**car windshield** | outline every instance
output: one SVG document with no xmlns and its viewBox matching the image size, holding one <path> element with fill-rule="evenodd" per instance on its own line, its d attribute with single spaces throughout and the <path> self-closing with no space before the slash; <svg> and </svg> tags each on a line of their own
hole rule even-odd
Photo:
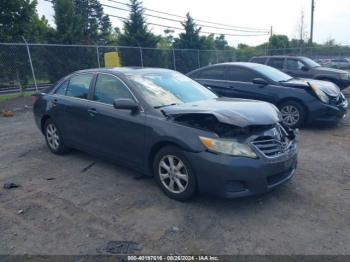
<svg viewBox="0 0 350 262">
<path fill-rule="evenodd" d="M 255 71 L 256 70 L 269 79 L 276 82 L 285 82 L 290 80 L 293 79 L 290 75 L 286 74 L 279 70 L 269 66 L 263 65 L 258 65 L 258 64 L 254 66 Z"/>
<path fill-rule="evenodd" d="M 138 74 L 128 75 L 129 80 L 131 80 L 144 98 L 150 105 L 156 108 L 172 105 L 211 99 L 218 97 L 208 89 L 182 74 L 172 71 L 163 71 L 161 72 L 137 73 Z"/>
<path fill-rule="evenodd" d="M 302 62 L 304 62 L 307 66 L 311 68 L 320 67 L 320 66 L 321 65 L 316 62 L 308 58 L 304 57 L 300 58 Z"/>
</svg>

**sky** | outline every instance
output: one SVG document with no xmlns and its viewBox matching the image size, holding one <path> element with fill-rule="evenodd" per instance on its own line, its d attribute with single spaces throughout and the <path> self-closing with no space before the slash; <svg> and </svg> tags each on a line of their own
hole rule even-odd
<svg viewBox="0 0 350 262">
<path fill-rule="evenodd" d="M 258 28 L 270 30 L 271 26 L 274 34 L 284 34 L 291 38 L 298 38 L 302 10 L 304 13 L 304 29 L 308 35 L 310 30 L 311 0 L 217 0 L 213 1 L 205 0 L 143 0 L 144 7 L 173 14 L 184 16 L 188 12 L 196 19 L 235 26 L 241 27 Z M 315 0 L 314 31 L 314 41 L 318 43 L 323 43 L 332 37 L 337 43 L 350 46 L 350 0 Z M 258 45 L 267 41 L 269 36 L 266 35 L 262 36 L 225 36 L 230 45 L 236 46 L 240 43 L 244 43 L 250 45 Z M 51 24 L 54 24 L 52 4 L 43 0 L 38 0 L 38 11 L 39 15 L 45 15 Z M 161 24 L 166 26 L 181 27 L 180 22 L 162 20 L 157 18 L 147 17 L 149 23 Z M 226 30 L 210 28 L 202 26 L 202 31 L 216 33 L 239 34 L 249 34 L 247 33 L 237 32 Z M 105 13 L 123 17 L 127 17 L 129 12 L 113 9 L 108 7 L 104 7 Z M 165 28 L 153 25 L 148 25 L 154 34 L 162 34 Z M 121 19 L 110 17 L 113 26 L 122 27 Z M 112 5 L 125 8 L 125 6 L 106 0 L 100 0 L 101 4 Z M 162 14 L 148 13 L 164 17 L 170 17 Z M 128 0 L 117 0 L 120 2 L 128 3 Z M 171 19 L 181 20 L 181 18 L 173 17 Z M 175 34 L 179 34 L 180 30 L 175 30 Z M 218 25 L 210 25 L 219 27 Z"/>
</svg>

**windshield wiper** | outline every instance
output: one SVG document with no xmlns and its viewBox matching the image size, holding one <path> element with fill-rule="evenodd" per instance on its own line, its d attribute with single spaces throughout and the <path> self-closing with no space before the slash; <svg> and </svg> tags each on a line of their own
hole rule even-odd
<svg viewBox="0 0 350 262">
<path fill-rule="evenodd" d="M 157 109 L 170 106 L 177 105 L 177 103 L 173 103 L 171 104 L 156 106 L 153 107 L 156 109 Z"/>
</svg>

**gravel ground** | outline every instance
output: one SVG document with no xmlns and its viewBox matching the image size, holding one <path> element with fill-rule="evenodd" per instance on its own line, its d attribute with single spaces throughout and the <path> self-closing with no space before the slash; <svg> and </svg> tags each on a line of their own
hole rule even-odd
<svg viewBox="0 0 350 262">
<path fill-rule="evenodd" d="M 232 200 L 198 197 L 190 202 L 184 203 L 173 201 L 161 193 L 152 178 L 142 178 L 135 172 L 75 150 L 66 156 L 58 156 L 51 154 L 44 143 L 44 139 L 36 127 L 30 110 L 18 110 L 12 118 L 0 118 L 0 254 L 93 254 L 106 252 L 105 247 L 109 241 L 131 241 L 136 243 L 129 243 L 129 251 L 138 254 L 265 254 L 350 254 L 350 122 L 349 117 L 335 127 L 308 127 L 301 130 L 299 166 L 294 178 L 279 189 L 261 196 Z M 12 182 L 19 184 L 20 188 L 4 189 L 3 183 Z"/>
</svg>

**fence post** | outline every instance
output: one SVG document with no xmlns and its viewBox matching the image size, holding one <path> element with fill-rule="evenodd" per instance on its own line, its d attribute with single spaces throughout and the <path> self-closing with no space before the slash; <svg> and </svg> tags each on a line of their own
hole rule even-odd
<svg viewBox="0 0 350 262">
<path fill-rule="evenodd" d="M 173 66 L 175 71 L 176 69 L 176 65 L 175 52 L 173 48 L 172 49 L 173 61 Z"/>
<path fill-rule="evenodd" d="M 99 52 L 99 48 L 100 47 L 96 46 L 96 52 L 98 65 L 99 69 L 101 66 L 100 65 Z"/>
<path fill-rule="evenodd" d="M 201 50 L 197 49 L 197 54 L 198 68 L 202 67 L 200 65 L 200 51 Z"/>
<path fill-rule="evenodd" d="M 139 47 L 140 53 L 140 57 L 141 65 L 142 69 L 144 67 L 143 62 L 143 52 L 141 47 Z"/>
<path fill-rule="evenodd" d="M 25 43 L 28 55 L 30 65 L 33 78 L 36 90 L 38 93 L 38 89 L 36 80 L 33 66 L 30 52 L 29 46 L 25 38 L 22 35 L 22 38 Z"/>
<path fill-rule="evenodd" d="M 216 63 L 218 64 L 219 63 L 218 56 L 217 49 L 215 49 L 216 59 Z"/>
</svg>

